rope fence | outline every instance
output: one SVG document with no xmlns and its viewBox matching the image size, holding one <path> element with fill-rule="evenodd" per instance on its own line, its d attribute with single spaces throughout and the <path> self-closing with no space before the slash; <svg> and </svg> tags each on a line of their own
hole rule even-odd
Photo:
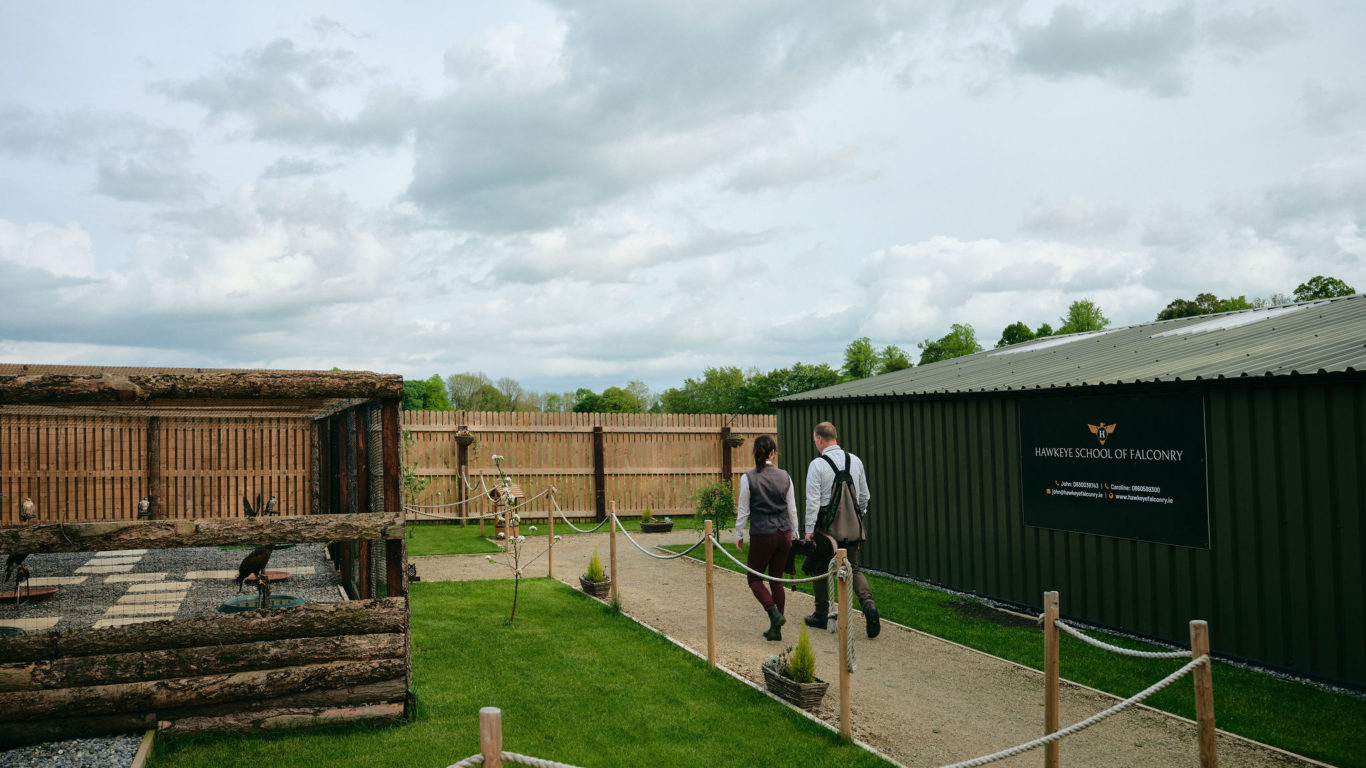
<svg viewBox="0 0 1366 768">
<path fill-rule="evenodd" d="M 1157 659 L 1167 659 L 1190 658 L 1190 652 L 1181 650 L 1160 652 L 1136 650 L 1119 647 L 1088 636 L 1059 619 L 1055 621 L 1055 626 L 1071 636 L 1085 643 L 1097 648 L 1121 655 L 1138 658 Z"/>
<path fill-rule="evenodd" d="M 505 763 L 529 766 L 533 768 L 579 768 L 572 765 L 502 750 L 502 733 L 501 710 L 495 707 L 483 707 L 479 712 L 481 752 L 451 765 L 447 768 L 468 768 L 472 766 L 483 765 L 493 768 L 500 768 Z"/>
</svg>

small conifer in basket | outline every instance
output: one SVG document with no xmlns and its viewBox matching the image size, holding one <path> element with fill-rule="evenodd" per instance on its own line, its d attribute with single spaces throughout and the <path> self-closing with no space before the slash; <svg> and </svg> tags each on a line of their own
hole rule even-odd
<svg viewBox="0 0 1366 768">
<path fill-rule="evenodd" d="M 580 576 L 580 582 L 582 590 L 600 599 L 604 599 L 610 592 L 610 578 L 604 573 L 597 550 L 593 550 L 586 573 Z"/>
</svg>

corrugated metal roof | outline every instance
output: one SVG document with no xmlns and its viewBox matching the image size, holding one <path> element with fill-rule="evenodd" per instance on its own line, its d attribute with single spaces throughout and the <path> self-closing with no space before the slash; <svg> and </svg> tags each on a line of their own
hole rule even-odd
<svg viewBox="0 0 1366 768">
<path fill-rule="evenodd" d="M 1120 384 L 1327 373 L 1366 370 L 1366 293 L 1336 299 L 1147 323 L 1093 333 L 1050 337 L 784 397 L 775 402 L 914 395 L 1027 390 Z"/>
</svg>

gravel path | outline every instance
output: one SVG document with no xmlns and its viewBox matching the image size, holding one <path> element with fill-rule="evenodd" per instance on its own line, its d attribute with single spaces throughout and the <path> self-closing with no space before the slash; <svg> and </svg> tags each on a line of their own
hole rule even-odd
<svg viewBox="0 0 1366 768">
<path fill-rule="evenodd" d="M 872 641 L 864 637 L 862 616 L 856 612 L 853 623 L 858 669 L 851 677 L 852 720 L 855 737 L 909 767 L 938 766 L 998 751 L 1042 735 L 1043 674 L 885 621 L 881 635 Z M 702 654 L 706 653 L 705 566 L 687 558 L 665 561 L 646 557 L 621 537 L 617 542 L 619 586 L 624 612 Z M 1063 764 L 1142 767 L 1196 764 L 1195 725 L 1149 709 L 1131 709 L 1064 740 L 1061 750 Z M 796 642 L 796 620 L 814 609 L 810 595 L 789 593 L 784 643 L 771 643 L 760 637 L 768 621 L 740 574 L 718 569 L 715 576 L 718 663 L 763 687 L 760 665 L 766 656 Z M 412 558 L 423 581 L 502 578 L 508 569 L 490 567 L 483 554 Z M 555 577 L 576 587 L 594 549 L 608 568 L 608 534 L 567 535 L 555 548 Z M 1227 768 L 1321 765 L 1220 733 L 1218 746 L 1220 763 Z M 1063 683 L 1060 722 L 1065 726 L 1115 704 L 1114 697 Z M 837 680 L 837 635 L 826 632 L 811 633 L 819 678 Z M 635 534 L 642 544 L 681 544 L 696 541 L 696 532 L 684 531 L 667 534 Z M 835 685 L 815 714 L 838 727 L 839 703 Z M 1043 761 L 1039 749 L 992 765 L 1034 768 Z M 528 576 L 546 574 L 544 557 L 529 569 Z M 1154 671 L 1154 683 L 1166 673 Z M 1190 688 L 1186 678 L 1175 684 Z"/>
</svg>

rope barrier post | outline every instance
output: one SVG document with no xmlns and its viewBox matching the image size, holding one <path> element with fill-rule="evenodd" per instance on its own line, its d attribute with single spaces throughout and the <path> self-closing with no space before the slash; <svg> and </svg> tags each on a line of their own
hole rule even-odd
<svg viewBox="0 0 1366 768">
<path fill-rule="evenodd" d="M 555 508 L 556 504 L 555 497 L 558 490 L 553 486 L 549 489 L 548 524 L 548 536 L 549 540 L 548 555 L 548 576 L 554 579 L 554 556 L 553 551 L 555 540 L 554 528 Z"/>
<path fill-rule="evenodd" d="M 479 715 L 480 729 L 480 750 L 484 760 L 483 765 L 489 768 L 502 768 L 502 734 L 501 711 L 496 707 L 485 707 L 480 709 Z"/>
<path fill-rule="evenodd" d="M 1212 659 L 1193 670 L 1197 728 L 1199 748 L 1199 763 L 1201 768 L 1217 768 L 1216 739 L 1212 685 Z M 1209 654 L 1208 622 L 1201 620 L 1192 620 L 1190 624 L 1191 648 L 1192 660 Z"/>
<path fill-rule="evenodd" d="M 705 578 L 706 586 L 707 642 L 707 660 L 712 667 L 716 667 L 715 642 L 715 611 L 712 532 L 712 520 L 707 518 L 704 522 L 705 554 L 706 572 Z"/>
<path fill-rule="evenodd" d="M 616 534 L 618 522 L 616 514 L 616 501 L 611 501 L 610 505 L 611 509 L 610 540 L 610 603 L 619 604 L 619 597 L 616 546 Z"/>
<path fill-rule="evenodd" d="M 1059 630 L 1056 623 L 1059 618 L 1059 593 L 1055 591 L 1044 592 L 1044 606 L 1043 629 L 1045 649 L 1045 735 L 1055 733 L 1059 728 L 1060 665 L 1059 650 Z M 1045 768 L 1059 768 L 1059 742 L 1055 741 L 1045 745 Z"/>
<path fill-rule="evenodd" d="M 851 601 L 850 590 L 852 578 L 844 577 L 838 579 L 838 596 L 839 608 L 838 621 L 839 651 L 840 731 L 842 738 L 848 741 L 852 741 L 850 691 L 849 693 L 850 674 L 848 661 L 849 639 L 850 605 Z M 847 550 L 840 548 L 837 552 L 837 574 L 848 567 Z"/>
</svg>

